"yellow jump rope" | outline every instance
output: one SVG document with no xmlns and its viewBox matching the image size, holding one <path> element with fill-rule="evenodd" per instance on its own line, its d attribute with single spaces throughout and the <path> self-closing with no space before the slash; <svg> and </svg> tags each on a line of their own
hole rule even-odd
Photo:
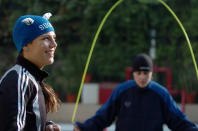
<svg viewBox="0 0 198 131">
<path fill-rule="evenodd" d="M 92 44 L 89 54 L 87 59 L 86 64 L 82 78 L 78 94 L 75 106 L 72 117 L 72 123 L 74 123 L 76 114 L 78 107 L 81 94 L 85 78 L 87 72 L 91 57 L 93 53 L 94 48 L 99 35 L 104 24 L 109 16 L 116 7 L 124 1 L 122 0 L 118 0 L 108 11 L 104 17 L 98 28 L 93 41 Z M 196 62 L 192 47 L 190 41 L 186 32 L 182 24 L 176 15 L 173 11 L 164 1 L 160 0 L 158 0 L 161 4 L 165 6 L 167 10 L 171 13 L 179 25 L 183 32 L 187 41 L 188 45 L 188 46 L 190 50 L 194 65 L 197 76 L 197 80 L 198 78 L 198 71 Z"/>
</svg>

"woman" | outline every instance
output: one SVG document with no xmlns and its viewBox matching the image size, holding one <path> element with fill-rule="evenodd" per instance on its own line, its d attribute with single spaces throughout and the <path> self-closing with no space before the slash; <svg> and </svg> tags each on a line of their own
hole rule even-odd
<svg viewBox="0 0 198 131">
<path fill-rule="evenodd" d="M 45 84 L 44 80 L 48 75 L 45 71 L 41 70 L 47 65 L 51 65 L 54 61 L 54 53 L 56 49 L 57 45 L 55 40 L 56 36 L 54 29 L 50 22 L 48 20 L 52 14 L 46 13 L 43 17 L 34 15 L 29 15 L 21 16 L 16 22 L 13 32 L 13 39 L 19 54 L 16 64 L 3 75 L 0 82 L 0 131 L 16 130 L 19 131 L 60 131 L 60 127 L 52 122 L 46 122 L 46 114 L 49 112 L 55 112 L 59 105 L 59 100 L 56 96 L 52 88 Z"/>
</svg>

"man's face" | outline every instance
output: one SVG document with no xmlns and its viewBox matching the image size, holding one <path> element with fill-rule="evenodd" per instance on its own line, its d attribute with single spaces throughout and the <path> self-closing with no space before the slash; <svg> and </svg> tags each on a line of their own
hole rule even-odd
<svg viewBox="0 0 198 131">
<path fill-rule="evenodd" d="M 134 73 L 133 71 L 133 76 L 136 83 L 140 88 L 142 88 L 146 87 L 149 83 L 152 77 L 152 72 L 150 71 L 135 71 Z"/>
</svg>

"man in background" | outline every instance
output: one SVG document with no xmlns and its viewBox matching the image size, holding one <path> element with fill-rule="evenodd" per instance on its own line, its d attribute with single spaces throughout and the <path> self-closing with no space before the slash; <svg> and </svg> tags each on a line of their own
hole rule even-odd
<svg viewBox="0 0 198 131">
<path fill-rule="evenodd" d="M 169 93 L 164 87 L 157 83 L 151 80 L 153 71 L 153 66 L 151 58 L 145 54 L 139 54 L 132 60 L 133 74 L 134 80 L 130 80 L 120 84 L 114 90 L 107 102 L 98 110 L 94 116 L 88 119 L 83 123 L 76 122 L 74 127 L 74 131 L 101 131 L 112 124 L 116 119 L 116 131 L 163 131 L 163 124 L 167 124 L 170 129 L 176 131 L 198 131 L 197 126 L 186 118 L 185 114 L 180 110 L 178 106 Z"/>
</svg>

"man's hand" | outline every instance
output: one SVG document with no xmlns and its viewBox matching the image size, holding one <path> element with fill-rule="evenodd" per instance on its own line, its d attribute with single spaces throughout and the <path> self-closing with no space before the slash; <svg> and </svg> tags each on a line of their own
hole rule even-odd
<svg viewBox="0 0 198 131">
<path fill-rule="evenodd" d="M 76 125 L 74 125 L 74 131 L 80 131 L 80 128 Z"/>
</svg>

